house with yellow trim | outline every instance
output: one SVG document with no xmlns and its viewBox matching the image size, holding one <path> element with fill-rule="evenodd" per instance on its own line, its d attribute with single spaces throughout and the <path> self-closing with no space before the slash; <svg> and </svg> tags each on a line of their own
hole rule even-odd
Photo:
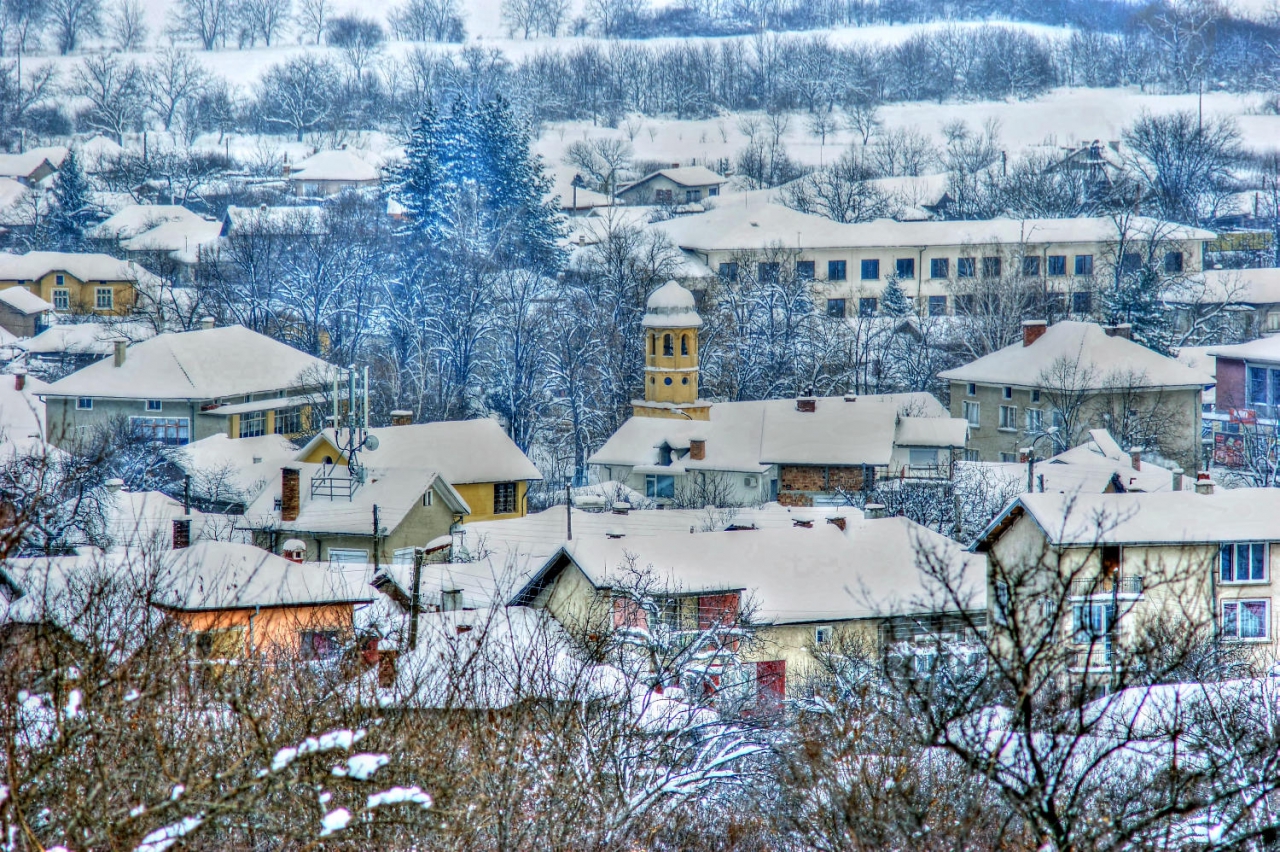
<svg viewBox="0 0 1280 852">
<path fill-rule="evenodd" d="M 276 434 L 289 438 L 309 431 L 312 408 L 322 400 L 333 379 L 329 363 L 240 325 L 213 329 L 211 322 L 202 330 L 163 334 L 132 344 L 122 338 L 114 342 L 114 353 L 46 387 L 41 394 L 46 403 L 46 440 L 58 446 L 72 446 L 92 439 L 100 431 L 123 424 L 147 439 L 180 446 L 221 432 L 234 439 Z"/>
<path fill-rule="evenodd" d="M 22 287 L 53 305 L 55 312 L 112 316 L 125 315 L 133 311 L 140 301 L 157 301 L 164 281 L 133 261 L 126 261 L 101 253 L 83 253 L 34 251 L 19 255 L 0 252 L 0 290 Z"/>
<path fill-rule="evenodd" d="M 437 471 L 469 507 L 468 522 L 523 517 L 527 511 L 528 483 L 543 479 L 537 468 L 494 420 L 485 418 L 409 425 L 406 414 L 395 412 L 396 425 L 365 430 L 379 443 L 376 451 L 365 451 L 363 459 L 367 464 L 422 468 Z M 347 465 L 347 459 L 341 447 L 347 443 L 333 428 L 322 431 L 303 447 L 296 460 L 303 463 Z"/>
</svg>

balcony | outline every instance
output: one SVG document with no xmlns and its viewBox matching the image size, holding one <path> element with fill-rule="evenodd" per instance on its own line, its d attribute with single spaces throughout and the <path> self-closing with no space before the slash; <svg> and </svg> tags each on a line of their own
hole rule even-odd
<svg viewBox="0 0 1280 852">
<path fill-rule="evenodd" d="M 1071 581 L 1070 594 L 1071 598 L 1081 598 L 1105 596 L 1134 597 L 1140 597 L 1143 593 L 1143 577 L 1138 575 L 1125 575 L 1117 577 L 1112 576 L 1104 577 L 1076 578 Z"/>
</svg>

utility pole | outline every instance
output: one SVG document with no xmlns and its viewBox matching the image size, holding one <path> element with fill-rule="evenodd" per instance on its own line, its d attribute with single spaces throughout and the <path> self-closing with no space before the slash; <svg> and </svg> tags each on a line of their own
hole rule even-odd
<svg viewBox="0 0 1280 852">
<path fill-rule="evenodd" d="M 372 509 L 373 531 L 373 560 L 374 574 L 377 575 L 379 568 L 379 543 L 380 527 L 379 508 L 377 504 L 374 504 Z"/>
<path fill-rule="evenodd" d="M 422 548 L 414 548 L 410 615 L 409 650 L 416 649 L 418 630 L 418 623 L 421 603 L 420 598 L 420 583 L 424 552 Z"/>
<path fill-rule="evenodd" d="M 571 488 L 570 484 L 566 483 L 566 518 L 567 540 L 572 540 L 572 516 L 571 518 L 572 504 Z"/>
</svg>

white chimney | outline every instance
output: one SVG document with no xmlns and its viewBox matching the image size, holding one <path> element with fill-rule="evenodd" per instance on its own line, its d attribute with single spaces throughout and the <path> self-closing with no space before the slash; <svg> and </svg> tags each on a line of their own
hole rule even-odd
<svg viewBox="0 0 1280 852">
<path fill-rule="evenodd" d="M 116 340 L 114 343 L 114 357 L 113 359 L 114 367 L 118 368 L 123 366 L 126 360 L 128 342 L 125 340 Z"/>
</svg>

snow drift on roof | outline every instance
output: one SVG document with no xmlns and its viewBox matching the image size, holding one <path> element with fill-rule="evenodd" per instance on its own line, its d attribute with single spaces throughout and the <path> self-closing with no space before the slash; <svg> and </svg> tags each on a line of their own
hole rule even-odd
<svg viewBox="0 0 1280 852">
<path fill-rule="evenodd" d="M 646 312 L 642 320 L 642 325 L 647 328 L 676 328 L 701 327 L 703 323 L 696 310 L 696 303 L 692 293 L 672 279 L 652 292 L 646 303 Z"/>
</svg>

